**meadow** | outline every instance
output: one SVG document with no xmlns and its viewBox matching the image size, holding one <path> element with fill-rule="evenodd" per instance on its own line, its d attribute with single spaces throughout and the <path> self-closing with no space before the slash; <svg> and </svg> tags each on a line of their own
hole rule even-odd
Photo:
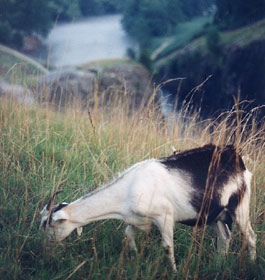
<svg viewBox="0 0 265 280">
<path fill-rule="evenodd" d="M 199 110 L 190 113 L 191 104 L 184 104 L 180 114 L 182 118 L 166 121 L 161 114 L 157 103 L 152 100 L 146 102 L 137 109 L 131 104 L 133 97 L 128 93 L 114 90 L 111 98 L 106 98 L 103 93 L 94 92 L 93 104 L 88 104 L 86 110 L 82 109 L 77 102 L 59 110 L 47 104 L 27 106 L 12 100 L 2 98 L 0 104 L 0 262 L 0 279 L 186 279 L 264 279 L 265 271 L 265 206 L 264 195 L 265 173 L 265 125 L 256 121 L 255 116 L 257 109 L 245 114 L 243 109 L 246 103 L 236 104 L 232 110 L 224 113 L 214 120 L 200 121 Z M 251 219 L 253 228 L 257 235 L 257 260 L 252 264 L 245 249 L 241 247 L 243 240 L 237 229 L 233 229 L 233 237 L 228 255 L 224 258 L 217 254 L 214 231 L 210 228 L 200 228 L 196 230 L 187 226 L 176 224 L 174 237 L 175 251 L 178 273 L 173 275 L 161 244 L 159 233 L 155 228 L 148 233 L 137 231 L 137 246 L 139 251 L 137 255 L 129 257 L 124 234 L 125 226 L 123 222 L 113 220 L 93 223 L 85 226 L 81 239 L 74 233 L 60 244 L 48 241 L 45 233 L 39 230 L 40 212 L 59 183 L 68 177 L 62 192 L 57 198 L 58 202 L 69 202 L 109 181 L 120 172 L 134 163 L 149 158 L 172 155 L 172 145 L 179 151 L 211 143 L 221 145 L 233 143 L 250 159 L 246 161 L 247 167 L 253 172 L 251 210 Z M 97 105 L 105 103 L 103 107 Z"/>
</svg>

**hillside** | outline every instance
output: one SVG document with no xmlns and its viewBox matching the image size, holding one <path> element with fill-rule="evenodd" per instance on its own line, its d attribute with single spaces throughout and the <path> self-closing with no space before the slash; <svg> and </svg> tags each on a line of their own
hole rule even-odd
<svg viewBox="0 0 265 280">
<path fill-rule="evenodd" d="M 45 106 L 31 105 L 8 98 L 0 98 L 0 279 L 41 279 L 45 280 L 68 279 L 179 279 L 263 279 L 264 273 L 265 246 L 264 241 L 265 222 L 264 215 L 265 211 L 264 196 L 265 168 L 264 139 L 265 123 L 259 124 L 253 113 L 246 113 L 244 119 L 237 106 L 213 119 L 201 120 L 200 110 L 190 113 L 191 104 L 183 105 L 178 114 L 184 118 L 176 118 L 176 111 L 171 120 L 165 120 L 154 99 L 156 91 L 146 93 L 144 83 L 150 84 L 150 74 L 143 66 L 129 60 L 99 61 L 81 65 L 74 69 L 65 69 L 61 71 L 48 71 L 30 59 L 9 49 L 0 48 L 0 60 L 1 78 L 11 85 L 9 93 L 16 96 L 19 85 L 34 90 L 35 96 L 39 89 L 47 93 Z M 136 240 L 138 251 L 136 255 L 130 255 L 124 233 L 126 226 L 124 222 L 117 220 L 108 220 L 93 222 L 84 226 L 82 236 L 78 238 L 75 231 L 61 243 L 51 242 L 47 237 L 47 232 L 40 230 L 40 212 L 61 182 L 67 179 L 63 187 L 63 192 L 58 195 L 56 203 L 70 202 L 109 182 L 125 169 L 140 161 L 172 155 L 172 145 L 179 151 L 202 146 L 209 143 L 220 145 L 233 144 L 245 155 L 247 168 L 252 172 L 251 221 L 257 237 L 257 259 L 252 263 L 243 245 L 245 240 L 234 226 L 229 252 L 225 258 L 219 255 L 216 248 L 216 237 L 212 228 L 208 227 L 194 228 L 177 223 L 174 230 L 174 251 L 178 273 L 173 273 L 168 263 L 166 251 L 161 247 L 161 238 L 156 228 L 146 232 L 137 231 Z M 173 77 L 177 73 L 190 73 L 190 66 L 185 57 L 180 62 L 178 57 L 178 62 L 169 60 L 159 71 Z M 193 58 L 194 73 L 206 74 L 210 66 L 220 67 L 211 56 L 191 56 L 187 53 L 187 59 Z M 248 66 L 246 58 L 252 53 L 257 59 L 257 68 L 262 58 L 257 56 L 264 47 L 263 43 L 252 42 L 242 49 L 246 57 L 240 60 Z M 192 82 L 196 83 L 204 76 L 196 76 Z M 83 95 L 81 103 L 72 101 Z M 166 67 L 180 72 L 166 72 Z M 63 110 L 57 110 L 63 104 Z M 55 100 L 58 107 L 53 107 Z M 183 120 L 188 115 L 188 121 Z"/>
<path fill-rule="evenodd" d="M 140 64 L 127 58 L 121 59 L 110 59 L 94 61 L 88 63 L 84 63 L 78 66 L 69 68 L 69 67 L 54 69 L 49 71 L 33 59 L 23 54 L 4 46 L 0 45 L 0 96 L 9 97 L 30 104 L 37 102 L 47 102 L 52 103 L 57 108 L 62 107 L 67 103 L 75 104 L 77 100 L 83 100 L 84 107 L 94 102 L 94 89 L 96 88 L 108 98 L 120 95 L 126 90 L 127 94 L 133 96 L 136 106 L 139 106 L 144 98 L 147 102 L 153 94 L 153 90 L 151 82 L 151 76 L 148 70 Z M 104 105 L 105 100 L 103 103 L 98 105 Z"/>
<path fill-rule="evenodd" d="M 0 271 L 1 279 L 173 279 L 259 279 L 263 278 L 265 252 L 263 235 L 265 227 L 264 210 L 264 127 L 256 130 L 254 118 L 246 119 L 243 124 L 237 121 L 238 112 L 234 110 L 213 122 L 209 121 L 201 123 L 196 113 L 185 124 L 180 120 L 169 125 L 157 113 L 152 103 L 133 113 L 128 115 L 128 106 L 131 98 L 125 91 L 121 97 L 110 101 L 100 110 L 95 102 L 89 114 L 76 108 L 66 108 L 63 114 L 46 107 L 42 108 L 35 106 L 28 107 L 6 99 L 1 99 L 0 106 L 0 183 L 0 209 Z M 137 231 L 136 243 L 139 250 L 135 257 L 130 258 L 124 237 L 125 223 L 116 220 L 94 222 L 84 227 L 82 235 L 79 239 L 74 231 L 63 243 L 49 242 L 45 233 L 39 229 L 41 211 L 58 184 L 64 179 L 69 178 L 63 186 L 63 191 L 58 197 L 56 203 L 72 201 L 103 184 L 108 182 L 120 172 L 138 161 L 172 155 L 171 145 L 180 150 L 201 146 L 210 142 L 221 145 L 231 143 L 232 138 L 240 150 L 252 159 L 246 164 L 253 173 L 251 209 L 251 219 L 257 238 L 257 259 L 255 263 L 250 262 L 248 255 L 241 247 L 243 239 L 234 226 L 230 250 L 225 259 L 217 254 L 214 231 L 207 227 L 195 230 L 188 226 L 176 224 L 174 238 L 174 248 L 178 271 L 175 275 L 169 266 L 165 251 L 161 246 L 160 237 L 156 228 L 147 233 Z M 99 104 L 104 95 L 96 90 L 94 94 Z M 252 130 L 247 129 L 249 122 L 253 125 Z"/>
<path fill-rule="evenodd" d="M 179 55 L 183 55 L 184 53 L 189 52 L 199 51 L 203 54 L 207 53 L 206 37 L 205 30 L 203 36 L 195 36 L 198 38 L 187 40 L 182 40 L 182 32 L 164 40 L 168 42 L 166 48 L 161 48 L 161 46 L 164 42 L 153 51 L 155 54 L 154 59 L 155 67 L 160 67 L 170 62 L 170 60 L 177 58 Z M 241 28 L 229 31 L 220 32 L 220 43 L 222 47 L 228 48 L 234 46 L 243 47 L 255 41 L 263 39 L 265 36 L 265 19 L 252 24 Z M 189 38 L 203 31 L 203 24 L 210 22 L 211 18 L 205 18 L 204 20 L 201 18 L 195 18 L 194 20 L 188 23 L 188 30 Z M 187 24 L 183 24 L 180 28 L 183 28 L 184 33 L 186 33 Z"/>
<path fill-rule="evenodd" d="M 183 102 L 193 89 L 207 80 L 193 98 L 191 103 L 195 106 L 200 104 L 202 115 L 208 117 L 216 113 L 224 110 L 228 110 L 234 105 L 234 99 L 239 96 L 240 100 L 249 100 L 251 104 L 246 106 L 252 108 L 265 104 L 265 92 L 264 94 L 265 82 L 264 76 L 265 70 L 265 19 L 236 30 L 223 32 L 215 33 L 211 40 L 212 47 L 207 43 L 208 37 L 207 33 L 187 43 L 172 50 L 169 46 L 156 54 L 156 58 L 153 62 L 154 71 L 157 73 L 156 78 L 158 82 L 178 77 L 183 77 L 181 88 L 179 82 L 173 82 L 163 87 L 174 96 L 178 88 L 178 100 Z M 264 111 L 259 114 L 264 117 Z M 217 38 L 219 41 L 213 41 Z"/>
<path fill-rule="evenodd" d="M 39 63 L 33 59 L 17 51 L 2 45 L 0 45 L 0 76 L 7 80 L 11 82 L 15 82 L 19 84 L 23 83 L 26 79 L 30 77 L 48 73 L 48 70 Z"/>
</svg>

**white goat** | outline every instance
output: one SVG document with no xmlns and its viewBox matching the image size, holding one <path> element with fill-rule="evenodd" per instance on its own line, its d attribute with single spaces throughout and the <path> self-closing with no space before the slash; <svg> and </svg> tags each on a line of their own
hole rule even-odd
<svg viewBox="0 0 265 280">
<path fill-rule="evenodd" d="M 106 219 L 120 219 L 128 224 L 125 231 L 129 246 L 132 250 L 136 250 L 135 237 L 135 227 L 145 230 L 149 230 L 153 224 L 158 227 L 162 236 L 162 244 L 168 254 L 173 270 L 176 270 L 173 248 L 173 235 L 174 221 L 190 225 L 210 224 L 216 226 L 218 241 L 218 250 L 226 253 L 228 249 L 231 235 L 231 226 L 233 221 L 238 225 L 246 240 L 251 259 L 254 260 L 256 255 L 256 236 L 251 227 L 249 215 L 251 173 L 246 168 L 241 158 L 233 146 L 220 147 L 211 145 L 182 152 L 165 158 L 145 160 L 134 165 L 126 170 L 110 183 L 105 185 L 69 204 L 63 204 L 55 205 L 50 211 L 51 215 L 47 224 L 50 205 L 46 205 L 42 211 L 41 227 L 47 228 L 49 237 L 54 236 L 57 241 L 63 240 L 76 228 L 81 235 L 82 226 L 94 221 Z"/>
</svg>

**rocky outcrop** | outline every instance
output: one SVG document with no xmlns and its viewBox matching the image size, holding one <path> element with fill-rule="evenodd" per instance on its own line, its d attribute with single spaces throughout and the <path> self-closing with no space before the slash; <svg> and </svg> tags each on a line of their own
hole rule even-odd
<svg viewBox="0 0 265 280">
<path fill-rule="evenodd" d="M 23 47 L 21 51 L 25 53 L 30 54 L 34 52 L 37 52 L 42 46 L 42 41 L 36 36 L 32 35 L 30 36 L 25 36 L 23 40 L 24 42 Z"/>
<path fill-rule="evenodd" d="M 74 101 L 84 101 L 89 95 L 93 90 L 93 81 L 95 78 L 94 74 L 76 70 L 77 69 L 65 69 L 63 70 L 50 72 L 50 73 L 40 78 L 38 83 L 36 93 L 37 91 L 38 101 L 41 103 L 48 103 L 57 106 L 63 107 L 67 104 L 73 104 Z"/>
<path fill-rule="evenodd" d="M 235 99 L 239 96 L 241 100 L 248 100 L 252 103 L 248 105 L 248 109 L 265 104 L 265 39 L 261 40 L 255 41 L 246 46 L 242 47 L 234 45 L 224 49 L 221 55 L 217 57 L 210 53 L 206 55 L 201 55 L 197 50 L 183 53 L 170 62 L 167 66 L 160 67 L 157 79 L 161 81 L 177 77 L 182 77 L 186 79 L 182 81 L 181 88 L 178 80 L 168 84 L 164 87 L 174 95 L 178 90 L 178 99 L 181 101 L 188 99 L 192 96 L 192 103 L 196 106 L 201 106 L 201 111 L 203 116 L 208 117 L 221 111 L 228 110 L 234 105 Z M 192 90 L 206 80 L 211 74 L 211 78 L 207 82 L 203 84 L 195 94 L 190 94 Z M 265 113 L 261 110 L 261 114 Z"/>
<path fill-rule="evenodd" d="M 105 97 L 100 99 L 100 103 L 99 105 L 104 106 L 104 102 L 110 98 L 117 97 L 117 95 L 124 95 L 125 93 L 131 97 L 131 107 L 139 107 L 139 106 L 143 100 L 147 100 L 152 96 L 151 79 L 150 74 L 143 66 L 130 64 L 130 65 L 107 67 L 109 68 L 89 67 L 85 67 L 80 70 L 74 69 L 64 69 L 60 71 L 51 72 L 47 75 L 44 76 L 39 80 L 37 90 L 39 102 L 46 102 L 63 107 L 67 104 L 70 105 L 80 100 L 83 106 L 94 105 L 94 94 L 96 90 L 101 95 Z"/>
<path fill-rule="evenodd" d="M 131 106 L 139 107 L 142 102 L 148 101 L 151 97 L 153 93 L 153 89 L 152 85 L 151 76 L 148 70 L 139 64 L 134 64 L 132 65 L 127 65 L 115 66 L 104 69 L 98 72 L 98 80 L 100 92 L 106 92 L 108 96 L 116 92 L 116 93 L 121 95 L 126 94 L 132 102 Z"/>
</svg>

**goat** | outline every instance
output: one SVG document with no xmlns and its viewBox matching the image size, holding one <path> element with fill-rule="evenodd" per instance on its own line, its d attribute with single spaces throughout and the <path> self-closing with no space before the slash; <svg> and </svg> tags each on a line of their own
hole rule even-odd
<svg viewBox="0 0 265 280">
<path fill-rule="evenodd" d="M 147 160 L 137 163 L 126 170 L 110 183 L 102 186 L 71 203 L 55 205 L 51 211 L 49 223 L 47 223 L 49 205 L 46 205 L 42 211 L 41 227 L 47 227 L 48 236 L 60 241 L 67 237 L 75 229 L 79 230 L 85 225 L 94 221 L 106 219 L 119 219 L 128 224 L 125 232 L 129 248 L 136 251 L 135 236 L 135 228 L 147 231 L 153 225 L 157 226 L 162 236 L 162 244 L 166 251 L 172 267 L 175 272 L 176 268 L 173 246 L 173 235 L 174 221 L 193 226 L 205 224 L 213 225 L 217 232 L 217 247 L 220 252 L 227 253 L 231 236 L 231 228 L 232 222 L 236 223 L 243 234 L 252 260 L 256 257 L 256 236 L 251 226 L 249 215 L 251 173 L 246 168 L 240 155 L 233 146 L 227 146 L 221 147 L 210 144 L 205 146 L 174 154 L 168 157 Z"/>
</svg>

